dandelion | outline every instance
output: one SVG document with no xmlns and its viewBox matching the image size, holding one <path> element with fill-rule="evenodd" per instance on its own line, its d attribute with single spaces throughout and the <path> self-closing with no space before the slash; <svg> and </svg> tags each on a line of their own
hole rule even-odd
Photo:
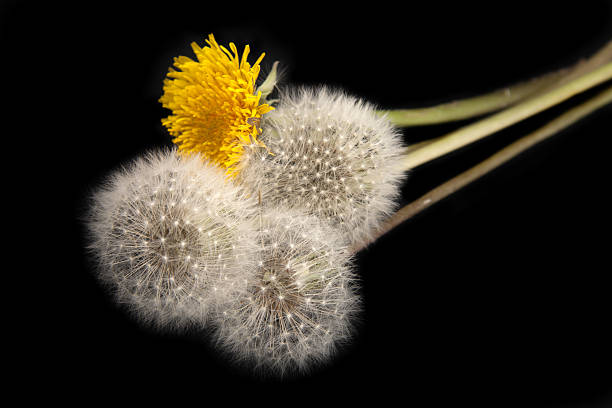
<svg viewBox="0 0 612 408">
<path fill-rule="evenodd" d="M 181 153 L 200 153 L 211 161 L 225 168 L 229 175 L 234 175 L 235 167 L 243 152 L 242 145 L 258 141 L 259 125 L 262 115 L 274 109 L 261 101 L 262 92 L 254 89 L 264 54 L 251 66 L 247 60 L 250 50 L 247 44 L 241 58 L 234 43 L 230 43 L 230 51 L 216 42 L 214 37 L 211 33 L 206 41 L 208 46 L 201 48 L 195 42 L 191 44 L 198 61 L 182 56 L 175 58 L 174 65 L 178 70 L 170 68 L 163 87 L 164 93 L 160 100 L 163 106 L 171 110 L 173 114 L 162 120 L 162 124 L 167 127 Z"/>
<path fill-rule="evenodd" d="M 134 161 L 130 166 L 114 173 L 106 185 L 94 194 L 92 211 L 88 223 L 92 238 L 90 247 L 98 261 L 101 280 L 110 286 L 119 302 L 126 305 L 141 320 L 163 328 L 176 328 L 188 323 L 205 321 L 210 305 L 233 285 L 243 281 L 235 277 L 249 260 L 247 256 L 249 240 L 243 237 L 248 234 L 248 217 L 253 208 L 237 187 L 224 181 L 224 175 L 217 167 L 206 163 L 197 155 L 186 157 L 177 156 L 175 150 L 151 153 Z"/>
<path fill-rule="evenodd" d="M 218 306 L 213 322 L 216 328 L 216 342 L 234 358 L 266 373 L 280 375 L 305 371 L 328 360 L 341 343 L 348 341 L 359 303 L 355 293 L 355 279 L 350 267 L 350 255 L 336 231 L 312 216 L 305 216 L 290 210 L 277 209 L 262 214 L 257 242 L 259 246 L 254 267 L 243 272 L 247 281 L 246 290 Z"/>
<path fill-rule="evenodd" d="M 405 176 L 401 163 L 403 149 L 400 133 L 383 117 L 378 116 L 373 107 L 359 99 L 323 88 L 317 89 L 304 89 L 281 96 L 279 107 L 267 116 L 261 137 L 267 148 L 251 145 L 245 151 L 240 168 L 240 180 L 254 191 L 261 191 L 264 204 L 271 207 L 280 205 L 301 210 L 325 220 L 339 229 L 347 243 L 357 245 L 369 239 L 381 223 L 395 208 L 395 199 L 399 193 L 399 187 Z"/>
</svg>

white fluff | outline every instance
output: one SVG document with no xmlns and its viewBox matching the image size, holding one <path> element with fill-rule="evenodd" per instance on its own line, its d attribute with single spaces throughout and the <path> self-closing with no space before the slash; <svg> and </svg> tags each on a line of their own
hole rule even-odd
<svg viewBox="0 0 612 408">
<path fill-rule="evenodd" d="M 259 218 L 257 262 L 252 269 L 244 272 L 248 283 L 245 291 L 219 305 L 212 322 L 216 329 L 216 343 L 233 358 L 265 374 L 280 375 L 302 372 L 328 360 L 340 344 L 349 340 L 352 330 L 352 323 L 359 309 L 359 302 L 355 292 L 355 277 L 350 268 L 350 254 L 338 233 L 314 217 L 302 215 L 291 210 L 277 208 L 262 214 Z"/>
<path fill-rule="evenodd" d="M 88 225 L 92 238 L 90 247 L 98 261 L 100 276 L 112 289 L 118 301 L 126 305 L 140 320 L 152 323 L 161 328 L 176 328 L 188 323 L 205 321 L 210 307 L 233 286 L 245 281 L 239 275 L 253 257 L 246 255 L 254 249 L 248 247 L 253 240 L 247 237 L 250 228 L 247 218 L 252 218 L 254 203 L 243 195 L 239 189 L 225 179 L 221 170 L 206 163 L 200 156 L 179 157 L 174 149 L 149 153 L 114 173 L 103 187 L 95 193 Z"/>
<path fill-rule="evenodd" d="M 405 175 L 400 160 L 404 149 L 399 131 L 386 119 L 377 115 L 374 108 L 362 100 L 323 88 L 313 89 L 303 89 L 281 96 L 279 107 L 266 115 L 260 138 L 267 148 L 254 144 L 246 148 L 241 165 L 241 181 L 256 194 L 261 192 L 264 205 L 269 208 L 280 205 L 301 210 L 325 220 L 339 229 L 345 241 L 351 245 L 358 245 L 371 238 L 381 222 L 395 209 L 395 200 L 399 193 L 399 187 Z"/>
</svg>

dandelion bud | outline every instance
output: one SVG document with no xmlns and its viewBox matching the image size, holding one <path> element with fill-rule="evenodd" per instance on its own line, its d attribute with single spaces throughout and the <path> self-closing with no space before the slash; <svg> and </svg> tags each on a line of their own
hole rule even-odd
<svg viewBox="0 0 612 408">
<path fill-rule="evenodd" d="M 90 247 L 99 264 L 100 278 L 111 287 L 119 303 L 127 304 L 140 320 L 151 322 L 160 327 L 178 327 L 185 323 L 206 319 L 208 307 L 229 287 L 225 281 L 242 282 L 233 276 L 239 272 L 236 259 L 243 259 L 249 239 L 241 239 L 248 225 L 245 220 L 252 210 L 251 201 L 242 196 L 237 188 L 225 181 L 221 170 L 204 162 L 200 156 L 179 157 L 174 150 L 151 153 L 135 161 L 128 167 L 116 172 L 93 197 L 93 206 L 88 224 L 92 239 Z"/>
<path fill-rule="evenodd" d="M 339 344 L 348 340 L 351 333 L 352 321 L 358 310 L 359 303 L 354 290 L 355 281 L 349 265 L 350 255 L 339 234 L 313 216 L 305 216 L 285 209 L 276 209 L 263 214 L 260 219 L 259 235 L 256 240 L 259 246 L 254 267 L 243 272 L 247 283 L 245 291 L 220 304 L 213 321 L 216 328 L 217 343 L 234 358 L 266 373 L 279 375 L 304 371 L 328 360 Z"/>
<path fill-rule="evenodd" d="M 377 115 L 373 107 L 359 99 L 323 88 L 319 89 L 303 89 L 296 93 L 282 96 L 280 105 L 266 116 L 260 139 L 266 147 L 254 144 L 246 148 L 242 160 L 240 175 L 242 182 L 253 190 L 261 192 L 264 205 L 271 207 L 280 205 L 300 210 L 323 219 L 340 229 L 344 240 L 351 245 L 358 244 L 369 239 L 382 221 L 393 211 L 400 184 L 404 176 L 400 161 L 403 150 L 400 133 L 384 118 Z"/>
</svg>

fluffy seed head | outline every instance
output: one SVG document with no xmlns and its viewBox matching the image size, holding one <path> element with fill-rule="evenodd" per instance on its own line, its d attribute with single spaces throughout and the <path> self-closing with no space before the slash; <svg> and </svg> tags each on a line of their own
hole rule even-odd
<svg viewBox="0 0 612 408">
<path fill-rule="evenodd" d="M 247 281 L 246 290 L 219 306 L 212 323 L 216 326 L 216 338 L 218 343 L 237 360 L 244 362 L 267 374 L 280 375 L 304 371 L 328 360 L 339 344 L 348 340 L 352 330 L 352 319 L 356 317 L 359 303 L 355 293 L 355 280 L 350 268 L 350 256 L 337 232 L 315 218 L 284 209 L 278 209 L 261 214 L 258 241 L 259 246 L 254 267 L 243 272 Z"/>
<path fill-rule="evenodd" d="M 242 267 L 239 262 L 249 262 L 244 254 L 252 240 L 243 238 L 249 225 L 245 220 L 253 209 L 252 203 L 234 186 L 226 181 L 221 170 L 204 162 L 200 156 L 178 157 L 175 150 L 151 153 L 134 161 L 131 165 L 114 173 L 105 186 L 94 195 L 92 209 L 88 224 L 92 239 L 90 247 L 97 258 L 102 279 L 111 286 L 120 303 L 125 303 L 140 319 L 151 322 L 161 327 L 178 327 L 185 323 L 206 319 L 209 305 L 231 287 L 225 282 L 242 282 L 234 277 Z"/>
<path fill-rule="evenodd" d="M 269 113 L 263 125 L 263 133 L 260 138 L 268 148 L 252 145 L 247 148 L 243 157 L 240 176 L 245 185 L 262 194 L 264 205 L 271 207 L 280 205 L 301 210 L 324 219 L 340 229 L 346 242 L 350 244 L 359 244 L 372 236 L 381 221 L 392 212 L 404 173 L 399 162 L 403 151 L 400 133 L 384 118 L 377 115 L 373 107 L 359 99 L 321 88 L 317 89 L 303 89 L 280 97 L 280 104 L 275 111 Z"/>
</svg>

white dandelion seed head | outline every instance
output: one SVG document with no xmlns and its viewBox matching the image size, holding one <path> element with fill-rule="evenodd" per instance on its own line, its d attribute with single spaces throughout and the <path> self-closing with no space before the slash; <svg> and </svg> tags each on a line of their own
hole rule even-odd
<svg viewBox="0 0 612 408">
<path fill-rule="evenodd" d="M 353 331 L 353 324 L 359 310 L 355 276 L 351 269 L 351 261 L 348 249 L 337 232 L 314 217 L 279 208 L 262 214 L 260 220 L 257 257 L 255 266 L 243 272 L 247 281 L 246 290 L 220 304 L 212 320 L 216 330 L 215 340 L 232 358 L 266 374 L 283 375 L 303 372 L 328 361 L 341 344 L 349 340 Z"/>
<path fill-rule="evenodd" d="M 267 146 L 252 145 L 245 149 L 240 174 L 242 182 L 253 190 L 261 192 L 264 205 L 271 207 L 281 205 L 302 210 L 319 217 L 340 229 L 345 241 L 352 245 L 363 243 L 371 238 L 382 221 L 395 209 L 400 185 L 406 175 L 400 163 L 404 149 L 401 134 L 387 119 L 377 114 L 373 106 L 357 98 L 323 88 L 311 89 L 302 89 L 282 95 L 279 106 L 273 111 L 267 114 L 260 139 Z"/>
<path fill-rule="evenodd" d="M 243 267 L 239 262 L 248 262 L 249 240 L 244 238 L 249 232 L 248 219 L 256 207 L 240 190 L 225 179 L 221 170 L 207 163 L 199 156 L 182 157 L 177 155 L 175 149 L 150 153 L 133 161 L 130 165 L 112 174 L 104 186 L 93 195 L 93 204 L 87 223 L 91 237 L 90 249 L 98 261 L 101 280 L 111 287 L 119 303 L 126 304 L 139 320 L 164 328 L 177 328 L 189 323 L 201 322 L 207 318 L 210 305 L 227 291 L 226 278 L 238 274 Z"/>
</svg>

